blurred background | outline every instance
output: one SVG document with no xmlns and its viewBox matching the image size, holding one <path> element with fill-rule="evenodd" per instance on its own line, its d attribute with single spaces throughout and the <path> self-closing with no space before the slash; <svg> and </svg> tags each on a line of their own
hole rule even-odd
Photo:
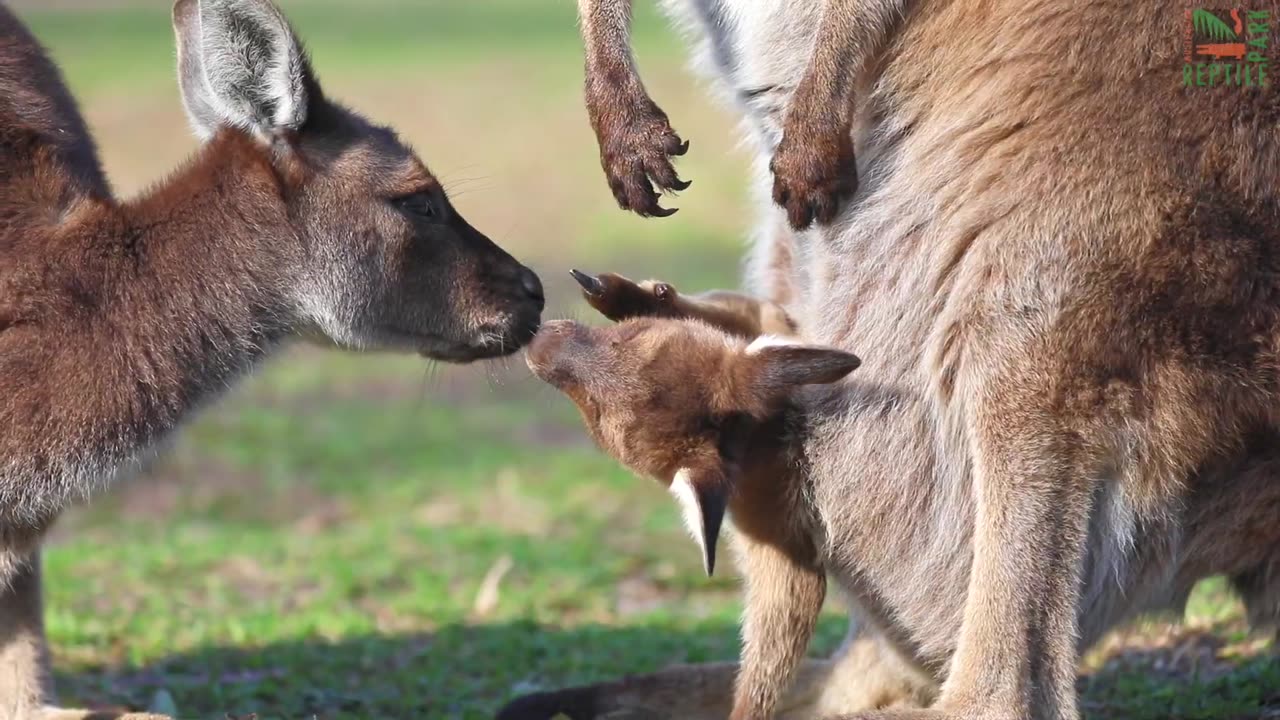
<svg viewBox="0 0 1280 720">
<path fill-rule="evenodd" d="M 634 479 L 591 447 L 569 403 L 531 379 L 519 359 L 487 366 L 431 367 L 416 358 L 354 356 L 296 347 L 208 411 L 139 476 L 63 519 L 46 556 L 49 630 L 64 704 L 175 708 L 183 719 L 255 713 L 261 718 L 485 718 L 514 694 L 736 654 L 737 599 L 731 570 L 708 582 L 671 504 L 656 484 Z M 416 147 L 470 221 L 540 273 L 549 288 L 548 317 L 590 317 L 567 278 L 570 266 L 664 278 L 686 288 L 734 287 L 752 216 L 734 122 L 686 71 L 686 50 L 648 1 L 637 3 L 636 46 L 648 88 L 692 147 L 678 168 L 694 185 L 674 202 L 682 211 L 670 219 L 644 221 L 617 209 L 604 182 L 581 98 L 582 69 L 573 0 L 297 0 L 282 3 L 309 48 L 327 94 L 396 129 Z M 174 81 L 174 53 L 167 0 L 9 0 L 59 62 L 86 115 L 118 194 L 130 197 L 160 179 L 194 149 Z M 1269 641 L 1244 633 L 1239 607 L 1215 581 L 1198 591 L 1184 626 L 1149 620 L 1112 638 L 1092 655 L 1081 681 L 1089 718 L 1280 718 L 1280 668 Z M 814 652 L 833 649 L 845 627 L 833 607 Z"/>
</svg>

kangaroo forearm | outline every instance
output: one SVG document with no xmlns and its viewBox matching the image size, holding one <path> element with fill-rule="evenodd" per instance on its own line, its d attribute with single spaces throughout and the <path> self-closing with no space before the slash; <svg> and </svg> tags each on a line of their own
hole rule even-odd
<svg viewBox="0 0 1280 720">
<path fill-rule="evenodd" d="M 807 71 L 796 91 L 789 114 L 794 122 L 805 120 L 812 122 L 835 123 L 847 128 L 852 122 L 857 77 L 874 53 L 883 45 L 896 15 L 901 13 L 906 0 L 830 0 L 824 11 Z"/>
<path fill-rule="evenodd" d="M 579 11 L 586 56 L 588 102 L 606 92 L 643 92 L 631 50 L 631 0 L 579 0 Z"/>
</svg>

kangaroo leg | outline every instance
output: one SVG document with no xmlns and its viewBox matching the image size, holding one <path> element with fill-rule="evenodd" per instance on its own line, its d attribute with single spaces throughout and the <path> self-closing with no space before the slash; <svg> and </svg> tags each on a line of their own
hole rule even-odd
<svg viewBox="0 0 1280 720">
<path fill-rule="evenodd" d="M 1046 396 L 1039 388 L 1024 395 L 1016 389 L 1036 387 L 1031 377 L 1010 377 L 970 420 L 976 436 L 974 479 L 979 499 L 973 565 L 957 649 L 937 709 L 947 717 L 1028 718 L 1071 720 L 1077 718 L 1075 682 L 1078 660 L 1077 637 L 1079 589 L 1087 538 L 1093 479 L 1073 439 L 1059 434 L 1057 422 L 1038 399 Z"/>
<path fill-rule="evenodd" d="M 739 664 L 728 662 L 677 665 L 646 675 L 628 677 L 620 680 L 522 696 L 510 702 L 497 714 L 497 720 L 549 720 L 562 713 L 573 720 L 726 720 L 731 710 Z M 831 660 L 809 659 L 802 661 L 779 705 L 777 720 L 807 720 L 878 708 L 927 705 L 937 693 L 936 682 L 898 659 L 874 630 L 854 622 L 844 643 Z"/>
<path fill-rule="evenodd" d="M 796 720 L 809 720 L 868 710 L 901 707 L 926 707 L 935 700 L 938 690 L 936 679 L 910 663 L 889 646 L 879 632 L 859 623 L 855 612 L 846 640 L 832 658 L 829 673 L 817 688 L 817 694 L 803 709 L 807 714 L 794 716 Z M 783 712 L 780 717 L 789 720 L 791 712 Z M 784 700 L 783 707 L 790 710 L 788 703 Z"/>
<path fill-rule="evenodd" d="M 731 720 L 769 720 L 774 714 L 810 644 L 826 594 L 826 578 L 811 542 L 789 537 L 773 523 L 753 523 L 747 518 L 747 524 L 734 534 L 746 587 L 742 635 L 741 668 L 737 679 Z"/>
<path fill-rule="evenodd" d="M 1076 425 L 1056 414 L 1043 384 L 1055 377 L 1050 363 L 1028 347 L 1025 357 L 991 375 L 969 378 L 964 396 L 968 404 L 963 420 L 972 442 L 974 487 L 978 502 L 974 540 L 974 555 L 957 645 L 938 701 L 930 710 L 888 711 L 855 715 L 858 720 L 1030 720 L 1076 720 L 1077 612 L 1095 473 L 1083 434 L 1069 431 Z"/>
<path fill-rule="evenodd" d="M 49 705 L 54 699 L 53 676 L 43 622 L 41 554 L 25 532 L 21 540 L 0 551 L 0 717 L 9 720 L 169 720 L 155 714 L 104 712 L 55 708 Z"/>
<path fill-rule="evenodd" d="M 586 52 L 586 103 L 591 124 L 598 140 L 602 165 L 612 192 L 620 207 L 646 217 L 667 217 L 676 211 L 660 207 L 658 191 L 679 191 L 690 185 L 680 180 L 672 164 L 672 158 L 684 154 L 689 146 L 673 131 L 667 116 L 649 96 L 636 69 L 630 45 L 631 0 L 579 0 L 579 9 Z"/>
<path fill-rule="evenodd" d="M 796 330 L 795 324 L 781 306 L 736 292 L 716 290 L 697 295 L 683 295 L 668 283 L 650 280 L 638 283 L 614 273 L 592 275 L 575 270 L 573 276 L 583 288 L 584 297 L 590 305 L 611 320 L 620 321 L 635 317 L 656 317 L 698 319 L 731 334 L 751 339 L 763 334 L 793 335 Z"/>
<path fill-rule="evenodd" d="M 0 551 L 0 716 L 17 720 L 34 720 L 39 717 L 47 698 L 52 698 L 52 683 L 42 615 L 41 576 L 39 553 L 25 543 L 13 543 Z"/>
<path fill-rule="evenodd" d="M 786 210 L 789 223 L 794 229 L 805 229 L 815 222 L 824 226 L 834 220 L 842 202 L 857 189 L 857 171 L 852 136 L 855 107 L 855 87 L 859 73 L 885 41 L 896 18 L 901 12 L 902 0 L 829 0 L 824 9 L 808 67 L 792 98 L 783 126 L 783 138 L 777 147 L 770 167 L 774 175 L 773 198 L 778 205 Z"/>
<path fill-rule="evenodd" d="M 1178 573 L 1177 586 L 1188 591 L 1201 579 L 1213 575 L 1226 575 L 1245 604 L 1250 625 L 1256 630 L 1276 632 L 1280 639 L 1280 521 L 1280 450 L 1274 446 L 1275 436 L 1270 436 L 1263 447 L 1251 449 L 1250 457 L 1243 465 L 1226 469 L 1201 480 L 1197 489 L 1186 502 L 1187 516 L 1183 531 L 1183 561 Z"/>
<path fill-rule="evenodd" d="M 1036 364 L 1031 352 L 1015 369 L 1003 368 L 997 377 L 971 378 L 964 396 L 970 404 L 963 418 L 972 444 L 974 487 L 978 502 L 972 564 L 960 632 L 940 698 L 932 708 L 921 710 L 893 710 L 844 716 L 844 720 L 1075 720 L 1078 716 L 1074 683 L 1077 665 L 1077 612 L 1093 482 L 1080 436 L 1065 432 L 1064 422 L 1050 411 L 1040 379 L 1054 375 Z"/>
</svg>

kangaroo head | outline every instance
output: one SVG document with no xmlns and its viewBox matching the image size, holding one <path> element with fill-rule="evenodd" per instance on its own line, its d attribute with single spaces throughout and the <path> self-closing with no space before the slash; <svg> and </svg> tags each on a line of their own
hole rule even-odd
<svg viewBox="0 0 1280 720">
<path fill-rule="evenodd" d="M 854 370 L 860 362 L 853 354 L 829 348 L 794 344 L 767 335 L 751 343 L 696 321 L 659 318 L 636 318 L 606 327 L 592 327 L 565 320 L 546 323 L 531 342 L 526 355 L 531 372 L 568 396 L 580 410 L 592 439 L 605 451 L 638 474 L 656 479 L 670 490 L 681 505 L 689 529 L 702 549 L 705 571 L 713 572 L 717 537 L 729 498 L 754 429 L 776 416 L 798 386 L 836 382 Z"/>
<path fill-rule="evenodd" d="M 287 289 L 302 329 L 345 347 L 408 350 L 448 361 L 465 361 L 512 352 L 536 332 L 544 300 L 539 278 L 464 220 L 424 163 L 389 129 L 377 125 L 325 97 L 300 43 L 281 12 L 269 0 L 178 0 L 173 10 L 182 94 L 189 119 L 212 153 L 236 139 L 238 146 L 252 145 L 271 170 L 288 228 L 263 229 L 259 242 L 276 246 L 272 255 L 289 259 Z"/>
</svg>

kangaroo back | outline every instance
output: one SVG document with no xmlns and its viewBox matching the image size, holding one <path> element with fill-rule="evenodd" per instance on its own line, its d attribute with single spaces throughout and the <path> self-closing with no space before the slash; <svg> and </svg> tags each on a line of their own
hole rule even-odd
<svg viewBox="0 0 1280 720">
<path fill-rule="evenodd" d="M 0 244 L 10 239 L 9 227 L 23 212 L 89 195 L 107 197 L 109 192 L 92 138 L 59 72 L 36 40 L 8 8 L 0 5 L 0 158 Z"/>
</svg>

